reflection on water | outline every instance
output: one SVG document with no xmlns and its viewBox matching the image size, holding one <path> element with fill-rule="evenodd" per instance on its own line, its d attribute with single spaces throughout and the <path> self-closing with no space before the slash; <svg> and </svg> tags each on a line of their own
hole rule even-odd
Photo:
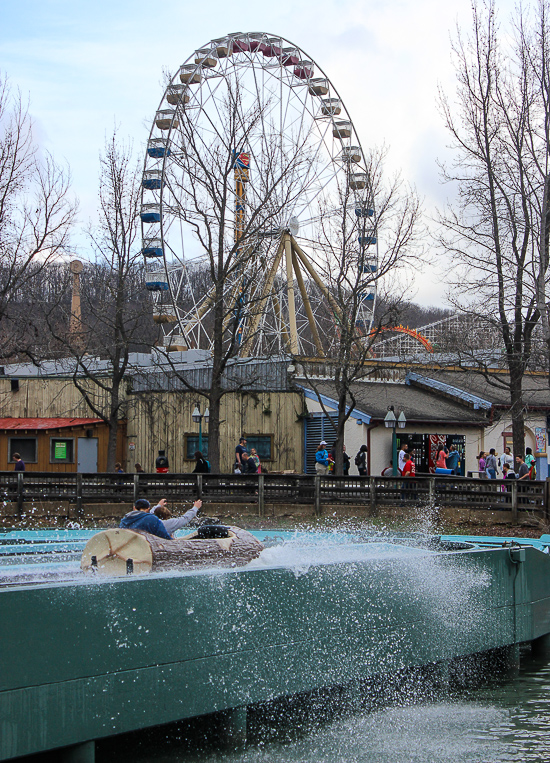
<svg viewBox="0 0 550 763">
<path fill-rule="evenodd" d="M 253 742 L 246 751 L 236 752 L 227 747 L 215 749 L 214 741 L 219 732 L 214 719 L 207 718 L 106 741 L 98 746 L 98 761 L 174 763 L 365 763 L 455 763 L 546 762 L 550 760 L 550 654 L 536 660 L 528 653 L 523 656 L 521 669 L 517 677 L 495 678 L 485 685 L 433 699 L 418 701 L 408 692 L 392 701 L 391 705 L 360 712 L 335 713 L 334 695 L 323 705 L 321 698 L 311 699 L 308 706 L 278 705 L 276 712 L 249 714 Z"/>
</svg>

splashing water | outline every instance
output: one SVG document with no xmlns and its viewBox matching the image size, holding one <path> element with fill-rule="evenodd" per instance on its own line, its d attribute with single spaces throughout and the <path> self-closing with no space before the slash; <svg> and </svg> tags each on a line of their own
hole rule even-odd
<svg viewBox="0 0 550 763">
<path fill-rule="evenodd" d="M 403 697 L 402 706 L 392 706 L 345 716 L 335 711 L 329 721 L 300 726 L 281 740 L 259 741 L 244 752 L 185 752 L 159 748 L 142 755 L 140 750 L 97 758 L 123 763 L 127 760 L 173 763 L 216 763 L 223 761 L 238 763 L 398 763 L 456 763 L 488 763 L 492 761 L 540 761 L 550 759 L 550 733 L 546 729 L 546 719 L 550 713 L 550 669 L 546 669 L 545 685 L 538 683 L 538 698 L 520 712 L 514 691 L 479 692 L 470 699 L 451 697 L 414 705 L 414 697 Z M 457 601 L 461 604 L 460 627 L 467 630 L 479 628 L 484 612 L 478 604 L 478 597 L 491 583 L 490 575 L 482 571 L 469 569 L 458 554 L 440 554 L 427 545 L 417 544 L 406 546 L 402 538 L 385 539 L 372 533 L 369 538 L 364 532 L 272 532 L 256 531 L 255 535 L 268 544 L 261 555 L 242 570 L 290 569 L 296 577 L 314 574 L 326 565 L 333 565 L 345 593 L 346 575 L 364 575 L 366 588 L 378 585 L 374 571 L 397 562 L 399 572 L 394 577 L 394 585 L 406 592 L 422 618 L 423 613 L 440 622 L 450 635 L 457 626 Z M 73 530 L 74 536 L 51 536 L 59 545 L 57 552 L 50 546 L 49 562 L 39 553 L 34 561 L 7 563 L 0 550 L 0 576 L 17 581 L 23 573 L 47 580 L 79 580 L 81 576 L 76 559 L 87 539 Z M 209 575 L 214 585 L 223 586 L 232 571 L 211 570 L 161 573 L 165 576 Z M 120 649 L 128 648 L 125 626 L 116 610 L 112 612 L 112 631 L 120 640 Z M 517 730 L 530 724 L 539 743 L 541 757 L 534 751 L 532 736 Z M 192 606 L 187 609 L 188 616 L 195 614 Z M 107 577 L 94 583 L 111 582 Z M 72 549 L 66 545 L 71 538 Z"/>
<path fill-rule="evenodd" d="M 406 695 L 397 705 L 345 715 L 337 714 L 324 722 L 314 718 L 298 720 L 281 713 L 275 727 L 258 727 L 255 741 L 245 751 L 233 751 L 228 748 L 212 749 L 212 739 L 205 744 L 204 734 L 194 736 L 191 726 L 185 729 L 166 727 L 152 740 L 150 732 L 144 732 L 116 747 L 110 739 L 104 743 L 97 761 L 109 760 L 115 763 L 242 763 L 546 763 L 550 758 L 550 664 L 548 654 L 544 659 L 534 660 L 527 656 L 519 675 L 471 689 L 466 693 L 451 695 L 416 704 Z"/>
<path fill-rule="evenodd" d="M 424 556 L 433 552 L 425 549 L 421 549 L 388 542 L 384 543 L 358 543 L 348 536 L 347 538 L 310 534 L 299 533 L 290 539 L 264 549 L 258 558 L 248 564 L 246 569 L 260 569 L 282 567 L 293 569 L 303 574 L 313 565 L 340 564 L 361 562 L 374 559 L 385 559 Z"/>
</svg>

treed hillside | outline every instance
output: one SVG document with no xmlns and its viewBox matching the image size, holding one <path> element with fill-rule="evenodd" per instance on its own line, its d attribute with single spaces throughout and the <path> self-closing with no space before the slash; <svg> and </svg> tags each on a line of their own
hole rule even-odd
<svg viewBox="0 0 550 763">
<path fill-rule="evenodd" d="M 454 314 L 454 311 L 442 307 L 430 306 L 426 307 L 412 302 L 402 302 L 392 312 L 385 300 L 379 299 L 375 313 L 375 325 L 377 316 L 387 315 L 391 313 L 394 324 L 401 324 L 412 328 L 416 328 L 430 324 L 444 319 Z"/>
<path fill-rule="evenodd" d="M 4 361 L 47 358 L 73 355 L 75 350 L 101 357 L 109 356 L 110 330 L 116 319 L 116 293 L 122 296 L 124 307 L 124 321 L 133 328 L 124 335 L 130 350 L 146 352 L 162 339 L 161 327 L 153 322 L 151 294 L 144 289 L 142 267 L 134 265 L 125 275 L 122 283 L 117 285 L 116 272 L 110 270 L 106 263 L 86 262 L 80 280 L 82 320 L 82 330 L 79 340 L 80 348 L 72 347 L 69 331 L 72 279 L 67 263 L 36 264 L 30 267 L 31 276 L 10 295 L 10 301 L 0 325 L 0 353 Z M 375 323 L 420 327 L 452 315 L 452 311 L 437 307 L 426 307 L 410 302 L 402 302 L 379 299 L 376 310 Z M 328 309 L 323 319 L 330 324 L 333 320 Z M 0 281 L 7 277 L 5 269 L 0 266 Z M 197 293 L 208 289 L 203 282 L 197 286 Z M 191 276 L 197 280 L 205 275 L 198 271 Z"/>
</svg>

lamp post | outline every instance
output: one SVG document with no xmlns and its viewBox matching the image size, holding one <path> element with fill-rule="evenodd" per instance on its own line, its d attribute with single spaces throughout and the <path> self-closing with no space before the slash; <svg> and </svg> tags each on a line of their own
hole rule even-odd
<svg viewBox="0 0 550 763">
<path fill-rule="evenodd" d="M 392 460 L 393 476 L 398 476 L 397 438 L 396 431 L 396 427 L 403 428 L 406 426 L 406 418 L 404 413 L 402 410 L 397 418 L 396 418 L 393 405 L 388 407 L 388 411 L 385 417 L 384 421 L 386 428 L 392 428 Z"/>
<path fill-rule="evenodd" d="M 207 408 L 203 414 L 201 414 L 199 404 L 197 403 L 192 413 L 192 418 L 193 422 L 199 424 L 199 445 L 198 450 L 202 453 L 203 448 L 202 433 L 202 420 L 204 419 L 205 424 L 207 424 L 209 419 L 209 409 Z"/>
</svg>

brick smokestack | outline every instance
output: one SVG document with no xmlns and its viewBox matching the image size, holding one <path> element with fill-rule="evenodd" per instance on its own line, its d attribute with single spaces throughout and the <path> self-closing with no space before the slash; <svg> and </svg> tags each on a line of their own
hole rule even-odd
<svg viewBox="0 0 550 763">
<path fill-rule="evenodd" d="M 81 261 L 77 260 L 70 261 L 70 270 L 73 276 L 70 324 L 69 328 L 71 345 L 76 348 L 82 350 L 84 349 L 84 335 L 81 316 L 80 285 L 80 275 L 83 269 L 83 265 Z"/>
</svg>

